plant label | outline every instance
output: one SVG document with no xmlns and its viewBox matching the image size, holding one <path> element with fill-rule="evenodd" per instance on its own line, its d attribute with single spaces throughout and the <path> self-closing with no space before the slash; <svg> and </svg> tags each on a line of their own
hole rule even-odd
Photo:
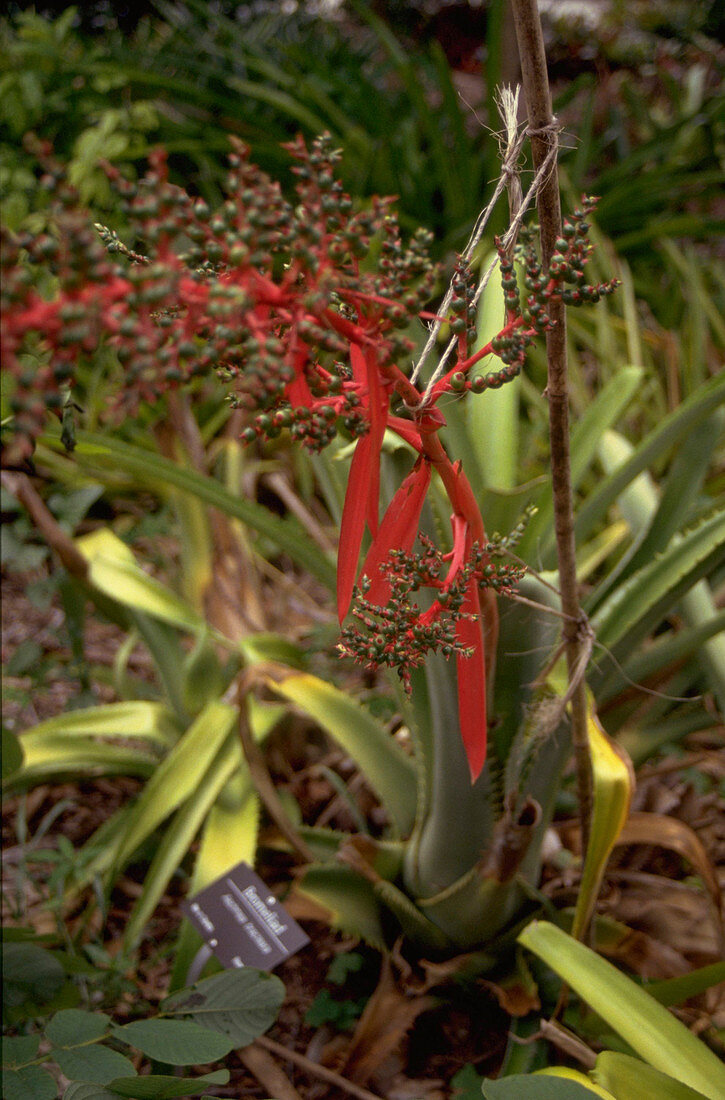
<svg viewBox="0 0 725 1100">
<path fill-rule="evenodd" d="M 306 945 L 309 938 L 255 872 L 245 863 L 240 863 L 182 905 L 185 913 L 223 965 L 228 968 L 252 967 L 269 971 Z"/>
</svg>

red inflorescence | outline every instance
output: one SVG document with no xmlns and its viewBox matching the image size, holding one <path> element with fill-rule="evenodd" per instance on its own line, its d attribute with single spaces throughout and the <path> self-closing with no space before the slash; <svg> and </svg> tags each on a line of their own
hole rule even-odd
<svg viewBox="0 0 725 1100">
<path fill-rule="evenodd" d="M 343 513 L 338 558 L 338 608 L 342 624 L 355 593 L 354 624 L 344 627 L 340 650 L 370 667 L 397 666 L 405 682 L 432 648 L 457 657 L 461 730 L 474 779 L 484 765 L 486 732 L 484 636 L 495 637 L 495 602 L 480 595 L 484 588 L 505 591 L 515 585 L 519 571 L 495 561 L 475 498 L 460 465 L 449 458 L 437 434 L 446 421 L 436 406 L 442 396 L 499 387 L 521 370 L 528 344 L 551 325 L 546 308 L 554 297 L 571 304 L 594 300 L 615 285 L 587 286 L 583 270 L 589 251 L 586 220 L 593 203 L 588 199 L 565 228 L 547 272 L 542 270 L 530 234 L 520 249 L 527 295 L 523 308 L 511 259 L 500 252 L 507 325 L 484 349 L 470 355 L 475 323 L 473 276 L 462 260 L 455 270 L 449 325 L 459 337 L 456 362 L 424 398 L 403 367 L 414 349 L 404 331 L 418 321 L 434 294 L 439 274 L 428 258 L 429 234 L 421 231 L 404 243 L 387 199 L 356 211 L 333 172 L 338 155 L 325 135 L 308 148 L 300 139 L 287 147 L 296 164 L 297 203 L 289 204 L 278 185 L 251 164 L 240 142 L 232 153 L 226 201 L 216 211 L 169 182 L 164 153 L 154 154 L 147 175 L 136 185 L 109 168 L 133 235 L 132 248 L 105 226 L 93 226 L 46 148 L 38 151 L 51 201 L 47 233 L 2 233 L 2 360 L 11 382 L 12 435 L 6 453 L 12 457 L 28 453 L 49 409 L 59 413 L 72 387 L 78 363 L 104 346 L 115 351 L 122 381 L 113 395 L 110 414 L 126 414 L 195 378 L 215 373 L 227 385 L 230 403 L 246 413 L 245 441 L 276 437 L 284 430 L 313 451 L 327 445 L 339 432 L 356 441 Z M 422 553 L 414 552 L 422 508 L 434 470 L 450 500 L 453 550 L 445 556 L 421 538 Z M 380 454 L 385 430 L 392 430 L 414 448 L 418 459 L 383 517 L 379 519 Z M 474 375 L 475 364 L 492 355 L 501 358 L 501 370 Z M 357 567 L 366 527 L 373 539 L 361 572 Z M 424 610 L 412 599 L 422 588 L 430 591 Z M 391 413 L 394 400 L 406 415 Z"/>
</svg>

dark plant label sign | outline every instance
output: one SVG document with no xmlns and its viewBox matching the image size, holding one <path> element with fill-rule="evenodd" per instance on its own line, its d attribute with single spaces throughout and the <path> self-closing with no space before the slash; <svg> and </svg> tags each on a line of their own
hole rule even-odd
<svg viewBox="0 0 725 1100">
<path fill-rule="evenodd" d="M 252 967 L 269 971 L 307 944 L 310 939 L 251 868 L 245 863 L 241 863 L 182 905 L 186 915 L 222 964 L 228 968 Z"/>
</svg>

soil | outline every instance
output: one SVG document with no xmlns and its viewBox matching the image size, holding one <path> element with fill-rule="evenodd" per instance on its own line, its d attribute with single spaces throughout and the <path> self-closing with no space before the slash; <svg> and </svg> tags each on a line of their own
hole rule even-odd
<svg viewBox="0 0 725 1100">
<path fill-rule="evenodd" d="M 267 1074 L 276 1064 L 304 1100 L 336 1100 L 351 1095 L 403 1100 L 445 1100 L 453 1095 L 451 1079 L 467 1064 L 481 1074 L 494 1075 L 502 1063 L 513 1012 L 531 1010 L 532 1002 L 517 1005 L 512 992 L 482 980 L 464 989 L 443 978 L 437 988 L 424 966 L 394 955 L 386 964 L 376 952 L 331 930 L 323 921 L 290 905 L 312 942 L 276 969 L 288 992 L 277 1022 L 251 1054 L 231 1055 L 226 1064 L 232 1076 L 229 1085 L 211 1091 L 218 1097 L 262 1098 L 273 1095 Z M 633 931 L 620 952 L 620 962 L 646 977 L 667 977 L 719 959 L 721 949 L 715 905 L 682 852 L 649 844 L 617 848 L 599 904 L 600 911 L 628 924 Z M 39 785 L 24 795 L 8 798 L 3 807 L 3 922 L 31 925 L 38 934 L 58 932 L 58 915 L 48 883 L 52 862 L 24 862 L 29 849 L 55 849 L 63 836 L 78 850 L 115 810 L 134 797 L 142 785 L 135 779 L 121 777 Z M 18 731 L 86 699 L 76 678 L 57 596 L 40 608 L 28 598 L 29 585 L 43 574 L 7 574 L 3 579 L 3 665 L 28 637 L 36 641 L 42 652 L 36 667 L 5 679 L 4 722 Z M 666 814 L 689 825 L 701 842 L 719 889 L 725 884 L 725 818 L 718 788 L 725 779 L 725 751 L 713 735 L 690 737 L 681 761 L 664 760 L 641 769 L 635 809 Z M 374 832 L 380 827 L 380 809 L 349 763 L 320 733 L 292 728 L 271 742 L 266 760 L 279 788 L 294 797 L 305 821 L 352 830 L 353 822 L 321 766 L 335 770 L 351 787 Z M 322 989 L 337 999 L 361 1004 L 386 984 L 404 1015 L 390 1017 L 390 1029 L 397 1030 L 391 1051 L 361 1086 L 336 1087 L 320 1077 L 320 1067 L 343 1072 L 353 1038 L 353 1024 L 341 1031 L 329 1024 L 313 1027 L 304 1018 Z M 139 1013 L 139 994 L 151 1012 L 166 993 L 189 875 L 185 867 L 175 876 L 147 928 L 136 966 L 128 973 L 139 993 L 124 993 L 110 1009 L 118 1021 Z M 104 924 L 89 895 L 63 918 L 70 934 L 101 946 L 112 956 L 118 951 L 127 916 L 142 886 L 144 864 L 129 867 L 114 889 Z M 571 902 L 578 879 L 569 853 L 577 853 L 575 824 L 563 819 L 556 826 L 542 888 L 558 907 Z M 280 852 L 275 831 L 268 823 L 264 828 L 257 871 L 273 889 L 284 888 L 295 875 L 290 856 Z M 85 627 L 85 657 L 92 665 L 109 667 L 122 637 L 117 628 L 90 616 Z M 698 1030 L 725 1021 L 725 995 L 711 994 L 687 1005 L 684 1019 Z M 334 957 L 352 950 L 361 955 L 364 964 L 341 991 L 326 979 Z M 134 674 L 143 678 L 148 672 L 141 650 L 132 659 Z M 111 687 L 95 688 L 97 702 L 112 700 Z"/>
</svg>

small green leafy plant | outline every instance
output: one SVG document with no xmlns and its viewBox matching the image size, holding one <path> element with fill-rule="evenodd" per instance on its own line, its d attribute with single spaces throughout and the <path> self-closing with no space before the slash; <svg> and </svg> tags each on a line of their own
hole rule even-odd
<svg viewBox="0 0 725 1100">
<path fill-rule="evenodd" d="M 138 1053 L 158 1064 L 180 1067 L 204 1065 L 222 1060 L 231 1050 L 246 1046 L 271 1026 L 284 999 L 284 988 L 278 977 L 248 968 L 218 973 L 164 999 L 156 1016 L 116 1025 L 108 1014 L 66 1007 L 52 1014 L 39 1033 L 3 1036 L 3 1096 L 8 1100 L 57 1100 L 57 1082 L 47 1066 L 54 1065 L 69 1082 L 63 1093 L 63 1100 L 108 1100 L 126 1096 L 139 1100 L 159 1100 L 170 1097 L 200 1095 L 209 1086 L 228 1083 L 229 1073 L 224 1068 L 193 1077 L 156 1073 L 139 1075 L 129 1053 L 138 1061 Z M 42 1000 L 57 994 L 65 976 L 54 955 L 31 943 L 6 943 L 4 969 L 8 986 L 5 1004 L 16 1013 L 35 1015 L 37 1008 L 22 999 L 29 994 Z M 35 979 L 29 984 L 29 970 L 34 970 Z"/>
</svg>

